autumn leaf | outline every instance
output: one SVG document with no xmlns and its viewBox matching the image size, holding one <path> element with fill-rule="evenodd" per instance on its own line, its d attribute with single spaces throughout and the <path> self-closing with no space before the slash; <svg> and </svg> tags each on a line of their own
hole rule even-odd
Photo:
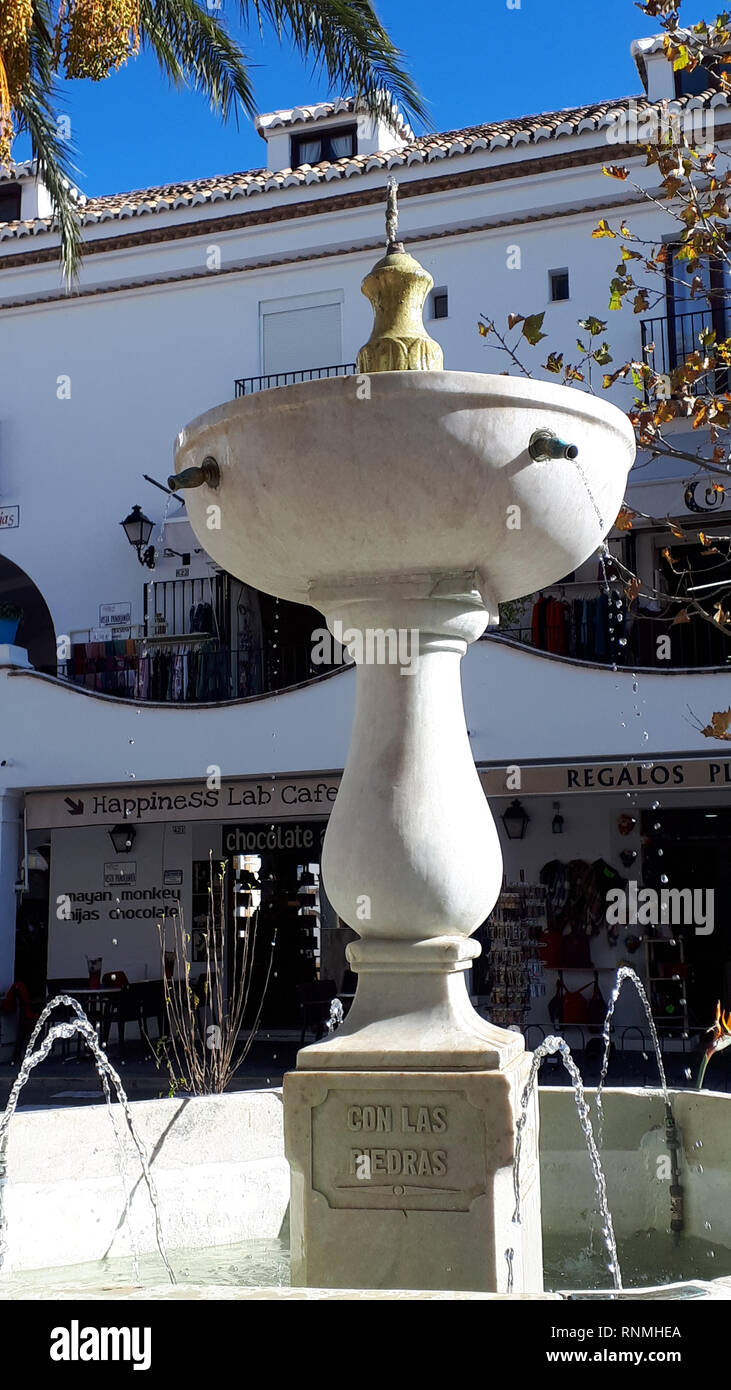
<svg viewBox="0 0 731 1390">
<path fill-rule="evenodd" d="M 563 365 L 563 353 L 550 352 L 543 369 L 555 374 L 560 373 Z"/>
<path fill-rule="evenodd" d="M 604 175 L 621 180 L 626 180 L 629 175 L 629 170 L 626 168 L 614 165 L 604 166 L 603 167 L 602 171 Z"/>
<path fill-rule="evenodd" d="M 648 294 L 645 289 L 641 289 L 634 298 L 633 307 L 634 314 L 647 311 L 649 308 L 649 303 Z"/>
<path fill-rule="evenodd" d="M 729 724 L 731 724 L 731 707 L 727 710 L 722 712 L 714 712 L 711 717 L 711 721 L 709 725 L 701 729 L 701 734 L 705 736 L 727 741 L 731 741 L 731 733 L 729 733 Z"/>
<path fill-rule="evenodd" d="M 690 623 L 691 619 L 687 608 L 686 608 L 679 611 L 673 619 L 670 626 L 672 626 Z"/>
<path fill-rule="evenodd" d="M 713 616 L 713 619 L 718 625 L 723 626 L 731 624 L 731 616 L 723 609 L 723 600 L 718 600 L 715 605 Z"/>
<path fill-rule="evenodd" d="M 641 260 L 642 258 L 641 252 L 631 251 L 628 247 L 623 245 L 621 249 L 622 261 L 633 260 Z"/>
<path fill-rule="evenodd" d="M 603 321 L 590 314 L 586 319 L 578 321 L 580 327 L 593 336 L 597 336 L 606 330 L 607 326 L 607 322 Z"/>
<path fill-rule="evenodd" d="M 487 337 L 492 330 L 492 326 L 486 324 L 482 322 L 478 322 L 478 331 L 481 336 Z"/>
<path fill-rule="evenodd" d="M 539 314 L 535 314 L 528 317 L 523 321 L 522 334 L 531 345 L 534 346 L 548 335 L 541 332 L 545 315 L 545 311 Z"/>
<path fill-rule="evenodd" d="M 507 321 L 508 329 L 512 330 L 516 325 L 524 320 L 524 316 L 520 314 L 510 313 L 508 316 Z"/>
<path fill-rule="evenodd" d="M 592 233 L 592 238 L 599 239 L 605 237 L 616 239 L 616 234 L 611 228 L 605 219 L 601 219 L 597 226 Z"/>
<path fill-rule="evenodd" d="M 666 197 L 671 198 L 675 196 L 682 187 L 682 180 L 675 175 L 668 175 L 664 181 L 663 188 Z"/>
<path fill-rule="evenodd" d="M 622 310 L 623 294 L 627 291 L 621 280 L 615 277 L 612 281 L 610 287 L 610 298 L 608 308 L 613 311 Z"/>
<path fill-rule="evenodd" d="M 628 603 L 634 602 L 641 592 L 641 581 L 635 576 L 624 585 L 624 592 Z"/>
<path fill-rule="evenodd" d="M 614 524 L 615 528 L 621 531 L 628 531 L 632 529 L 633 522 L 637 514 L 625 504 L 623 504 L 617 517 Z"/>
</svg>

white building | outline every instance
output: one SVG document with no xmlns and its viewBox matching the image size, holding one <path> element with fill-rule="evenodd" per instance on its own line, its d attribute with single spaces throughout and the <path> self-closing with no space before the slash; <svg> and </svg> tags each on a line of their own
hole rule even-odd
<svg viewBox="0 0 731 1390">
<path fill-rule="evenodd" d="M 28 165 L 0 181 L 0 573 L 0 601 L 22 608 L 20 632 L 0 654 L 0 988 L 27 975 L 33 990 L 47 977 L 82 977 L 90 956 L 136 981 L 161 975 L 156 917 L 179 901 L 194 926 L 209 850 L 218 859 L 272 844 L 291 896 L 317 849 L 347 750 L 354 688 L 353 670 L 320 673 L 310 662 L 316 615 L 255 593 L 219 571 L 198 548 L 182 504 L 159 491 L 171 470 L 173 440 L 182 423 L 237 393 L 272 388 L 302 374 L 348 373 L 372 323 L 360 282 L 382 250 L 385 178 L 399 179 L 402 237 L 434 279 L 426 323 L 452 370 L 503 371 L 507 365 L 477 333 L 480 312 L 502 324 L 508 313 L 548 311 L 546 348 L 573 350 L 579 316 L 607 317 L 615 364 L 642 354 L 642 325 L 631 311 L 607 315 L 607 289 L 617 257 L 616 242 L 591 238 L 599 217 L 627 217 L 648 240 L 669 234 L 660 212 L 602 173 L 602 165 L 632 159 L 638 120 L 660 119 L 674 79 L 658 42 L 633 46 L 645 92 L 634 98 L 417 138 L 400 119 L 377 125 L 346 100 L 278 112 L 259 118 L 265 168 L 83 201 L 84 267 L 73 295 L 62 285 L 47 195 Z M 493 633 L 469 652 L 464 665 L 465 702 L 474 755 L 499 815 L 517 798 L 529 817 L 523 839 L 505 840 L 506 877 L 534 884 L 549 861 L 606 861 L 627 878 L 657 883 L 663 846 L 672 886 L 714 888 L 717 924 L 710 935 L 685 932 L 690 1028 L 703 1024 L 712 997 L 731 998 L 731 946 L 725 933 L 726 872 L 716 833 L 731 816 L 731 760 L 695 726 L 729 705 L 725 637 L 690 625 L 673 629 L 671 660 L 658 659 L 656 635 L 670 630 L 657 613 L 626 613 L 628 639 L 587 636 L 601 591 L 596 559 L 551 592 L 557 602 L 586 604 L 557 643 L 530 604 L 506 637 Z M 342 939 L 324 904 L 320 936 L 286 924 L 281 939 L 281 1012 L 290 1020 L 297 981 L 330 974 L 342 985 Z M 639 461 L 628 499 L 643 514 L 682 520 L 695 555 L 708 513 L 689 509 L 685 491 L 691 464 Z M 626 937 L 644 933 L 631 925 L 611 939 L 603 925 L 590 939 L 592 964 L 565 975 L 571 990 L 603 970 L 604 994 L 618 959 L 644 964 Z M 642 519 L 611 546 L 649 579 L 662 570 L 668 531 Z M 644 331 L 672 357 L 704 319 L 675 297 Z M 725 94 L 679 95 L 681 116 L 714 123 L 716 141 L 731 133 Z M 137 504 L 151 521 L 155 568 L 142 567 L 119 524 Z M 683 980 L 655 988 L 656 1007 L 686 1032 Z M 731 531 L 731 505 L 704 480 L 695 503 L 712 509 L 714 534 Z M 545 970 L 546 995 L 534 1001 L 530 1018 L 545 1025 L 556 972 Z M 683 974 L 675 948 L 653 948 L 661 975 Z M 113 849 L 108 832 L 118 823 L 136 830 L 129 853 Z M 634 391 L 619 384 L 613 398 L 626 408 Z M 57 900 L 71 900 L 72 917 L 58 916 Z M 292 849 L 282 848 L 279 824 L 291 830 Z M 634 154 L 637 182 L 652 177 Z M 15 960 L 16 905 L 23 937 Z M 521 768 L 518 790 L 504 769 Z"/>
</svg>

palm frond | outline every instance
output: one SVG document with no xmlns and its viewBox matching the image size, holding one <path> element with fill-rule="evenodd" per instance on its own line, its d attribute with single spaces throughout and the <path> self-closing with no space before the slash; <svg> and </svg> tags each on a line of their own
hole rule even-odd
<svg viewBox="0 0 731 1390">
<path fill-rule="evenodd" d="M 324 73 L 330 86 L 344 88 L 376 115 L 391 115 L 394 99 L 428 125 L 426 106 L 406 68 L 405 59 L 379 21 L 370 0 L 238 0 L 244 24 L 268 25 L 318 71 Z M 140 0 L 140 29 L 143 44 L 154 54 L 163 72 L 174 86 L 189 85 L 208 99 L 211 108 L 225 120 L 238 117 L 238 102 L 251 117 L 257 109 L 245 54 L 223 25 L 196 0 Z M 62 269 L 68 282 L 78 275 L 82 248 L 79 211 L 72 185 L 70 148 L 59 132 L 55 117 L 54 18 L 51 0 L 33 0 L 33 23 L 30 35 L 31 55 L 29 80 L 15 107 L 18 128 L 29 133 L 39 174 L 49 191 L 60 236 Z"/>
<path fill-rule="evenodd" d="M 71 283 L 77 276 L 81 258 L 81 233 L 79 211 L 73 186 L 70 144 L 61 137 L 53 104 L 55 95 L 53 65 L 52 15 L 49 0 L 34 0 L 34 19 L 29 35 L 30 67 L 28 80 L 14 107 L 18 129 L 29 134 L 38 174 L 49 192 L 60 237 L 62 270 L 67 283 Z"/>
<path fill-rule="evenodd" d="M 304 59 L 312 62 L 314 70 L 324 72 L 331 87 L 345 86 L 376 115 L 390 115 L 394 99 L 426 125 L 431 124 L 427 106 L 407 70 L 405 56 L 392 41 L 378 19 L 370 0 L 239 0 L 243 22 L 248 25 L 254 18 L 262 31 L 267 21 L 282 40 L 287 40 Z"/>
<path fill-rule="evenodd" d="M 190 85 L 207 99 L 212 110 L 225 120 L 238 117 L 237 97 L 248 115 L 255 114 L 256 107 L 252 83 L 248 74 L 246 57 L 239 45 L 227 32 L 220 22 L 195 0 L 140 0 L 140 27 L 143 45 L 154 53 L 163 72 L 175 86 Z"/>
</svg>

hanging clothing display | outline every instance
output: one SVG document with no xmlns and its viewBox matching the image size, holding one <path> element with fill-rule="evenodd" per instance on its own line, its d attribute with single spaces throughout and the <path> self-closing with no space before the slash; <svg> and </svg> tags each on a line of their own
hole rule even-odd
<svg viewBox="0 0 731 1390">
<path fill-rule="evenodd" d="M 545 993 L 542 963 L 539 952 L 539 944 L 547 922 L 546 889 L 538 885 L 518 884 L 503 889 L 496 905 L 486 924 L 487 949 L 485 957 L 488 991 L 488 1008 L 490 1019 L 498 1025 L 525 1027 L 532 1001 Z"/>
<path fill-rule="evenodd" d="M 133 698 L 135 688 L 135 673 L 136 645 L 134 641 L 121 639 L 98 642 L 73 643 L 68 664 L 68 675 L 73 682 L 93 691 L 125 698 Z"/>
<path fill-rule="evenodd" d="M 183 638 L 179 643 L 156 646 L 153 638 L 146 642 L 137 664 L 134 698 L 164 703 L 196 703 L 215 702 L 229 697 L 228 653 L 220 650 L 217 643 L 187 643 Z"/>
<path fill-rule="evenodd" d="M 542 956 L 546 965 L 574 967 L 591 965 L 588 938 L 597 936 L 606 925 L 609 944 L 614 944 L 616 934 L 606 921 L 606 900 L 608 891 L 625 886 L 625 879 L 602 858 L 592 862 L 576 859 L 567 864 L 555 859 L 547 862 L 541 869 L 539 877 L 546 890 L 547 914 L 546 935 L 542 943 Z"/>
<path fill-rule="evenodd" d="M 609 629 L 610 617 L 610 601 L 606 591 L 576 598 L 570 601 L 540 594 L 533 606 L 531 617 L 531 641 L 536 649 L 589 661 L 605 662 L 622 657 L 625 649 L 619 646 L 620 633 L 615 633 L 616 640 L 613 645 Z"/>
</svg>

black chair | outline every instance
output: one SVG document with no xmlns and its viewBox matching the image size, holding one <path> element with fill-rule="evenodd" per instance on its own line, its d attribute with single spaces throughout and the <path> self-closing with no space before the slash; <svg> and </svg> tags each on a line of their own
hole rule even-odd
<svg viewBox="0 0 731 1390">
<path fill-rule="evenodd" d="M 158 1037 L 162 1037 L 165 1029 L 165 1013 L 164 982 L 160 980 L 144 981 L 129 988 L 134 990 L 137 996 L 141 1036 L 147 1031 L 146 1026 L 149 1019 L 154 1019 L 157 1023 Z"/>
<path fill-rule="evenodd" d="M 102 1045 L 106 1049 L 112 1024 L 117 1026 L 119 1055 L 125 1057 L 125 1031 L 127 1023 L 136 1023 L 139 1029 L 140 1040 L 144 1042 L 144 1029 L 140 1011 L 140 986 L 126 982 L 112 993 L 101 996 L 103 1002 L 101 1024 Z M 102 982 L 106 987 L 110 979 L 105 974 Z"/>
</svg>

